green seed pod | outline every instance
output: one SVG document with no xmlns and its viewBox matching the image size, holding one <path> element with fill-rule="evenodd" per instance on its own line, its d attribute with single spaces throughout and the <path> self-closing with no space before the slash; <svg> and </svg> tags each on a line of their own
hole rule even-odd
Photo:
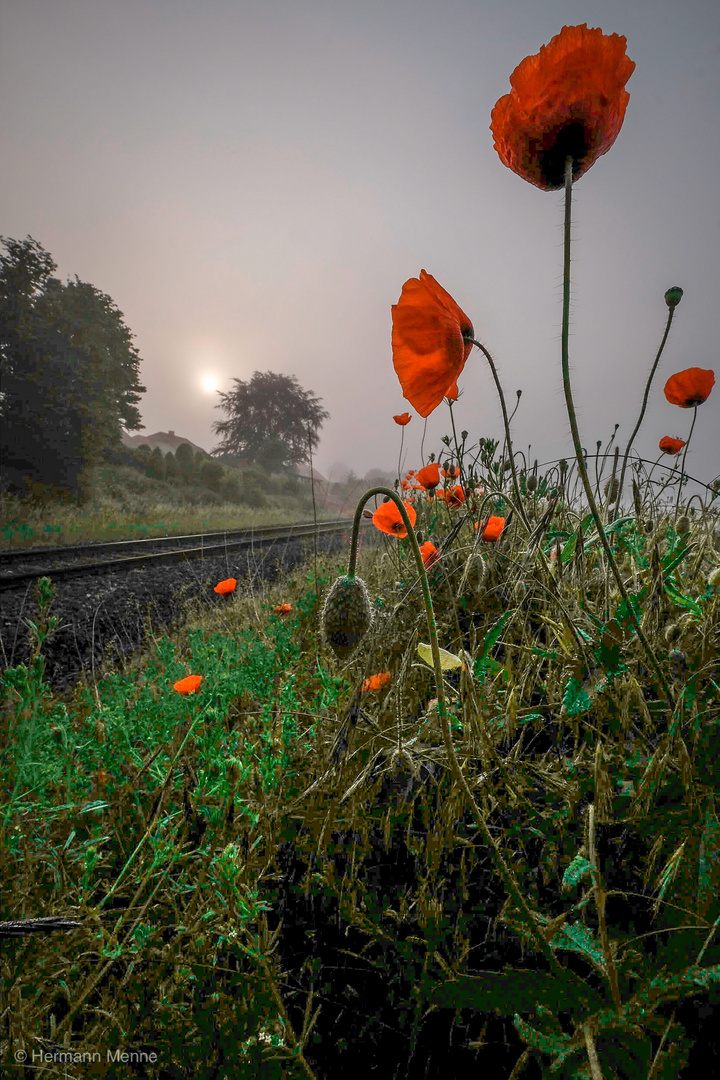
<svg viewBox="0 0 720 1080">
<path fill-rule="evenodd" d="M 322 627 L 327 644 L 333 651 L 338 659 L 345 660 L 350 656 L 372 625 L 373 613 L 366 585 L 362 580 L 353 576 L 345 575 L 338 578 L 328 592 L 322 613 Z"/>
<path fill-rule="evenodd" d="M 664 296 L 666 304 L 670 310 L 674 309 L 680 301 L 683 295 L 683 291 L 681 287 L 677 286 L 673 286 L 665 292 Z"/>
<path fill-rule="evenodd" d="M 526 488 L 528 492 L 533 493 L 537 488 L 538 484 L 538 480 L 536 475 L 532 474 L 527 477 L 526 484 Z"/>
</svg>

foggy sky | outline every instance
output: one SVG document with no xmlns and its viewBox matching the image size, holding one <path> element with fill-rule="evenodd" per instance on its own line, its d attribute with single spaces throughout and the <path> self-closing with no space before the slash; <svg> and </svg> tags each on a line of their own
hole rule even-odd
<svg viewBox="0 0 720 1080">
<path fill-rule="evenodd" d="M 705 0 L 591 0 L 584 4 L 554 0 L 154 0 L 0 0 L 0 233 L 21 240 L 29 233 L 54 256 L 61 279 L 76 275 L 112 296 L 135 335 L 146 393 L 139 404 L 147 434 L 171 428 L 209 450 L 219 442 L 210 425 L 224 416 L 201 381 L 214 376 L 221 391 L 258 370 L 294 375 L 329 411 L 315 460 L 322 473 L 341 460 L 361 475 L 373 467 L 396 469 L 401 431 L 391 416 L 408 410 L 414 418 L 405 429 L 406 468 L 419 466 L 423 421 L 404 399 L 391 362 L 391 310 L 405 281 L 425 268 L 452 294 L 495 359 L 510 411 L 524 391 L 513 425 L 514 446 L 542 462 L 573 453 L 560 375 L 563 193 L 540 191 L 503 166 L 494 150 L 489 117 L 515 66 L 570 23 L 626 35 L 628 56 L 636 63 L 625 122 L 616 143 L 574 187 L 570 360 L 582 444 L 594 453 L 597 439 L 607 443 L 617 422 L 621 451 L 634 426 L 668 313 L 662 295 L 673 284 L 684 289 L 635 447 L 653 460 L 662 435 L 687 437 L 693 413 L 668 404 L 661 390 L 670 374 L 691 366 L 714 369 L 719 383 L 699 411 L 686 471 L 708 482 L 720 472 L 720 7 Z M 474 349 L 459 382 L 463 395 L 454 409 L 458 432 L 503 439 L 502 418 L 492 378 L 481 353 Z M 428 419 L 425 457 L 451 429 L 444 403 Z"/>
</svg>

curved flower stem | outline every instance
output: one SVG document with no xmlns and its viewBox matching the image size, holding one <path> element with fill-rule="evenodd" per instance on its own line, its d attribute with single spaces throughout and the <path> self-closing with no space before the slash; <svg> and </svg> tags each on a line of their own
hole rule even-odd
<svg viewBox="0 0 720 1080">
<path fill-rule="evenodd" d="M 422 588 L 432 655 L 438 705 L 438 713 L 445 747 L 453 777 L 463 790 L 499 872 L 505 884 L 519 908 L 521 916 L 538 948 L 556 973 L 561 974 L 563 970 L 528 906 L 513 871 L 507 865 L 494 838 L 490 832 L 481 811 L 476 802 L 458 761 L 449 728 L 448 710 L 443 681 L 434 611 L 427 575 L 414 530 L 404 505 L 395 492 L 383 487 L 376 487 L 365 492 L 358 503 L 355 514 L 347 577 L 355 577 L 357 539 L 364 506 L 371 497 L 377 494 L 390 497 L 400 512 L 410 542 Z"/>
<path fill-rule="evenodd" d="M 665 331 L 646 385 L 641 411 L 635 427 L 626 446 L 620 477 L 618 494 L 614 509 L 615 514 L 619 514 L 620 500 L 622 494 L 627 463 L 632 445 L 640 427 L 645 414 L 651 384 L 667 340 L 674 315 L 674 307 L 670 307 L 667 320 Z M 614 514 L 609 518 L 612 522 Z"/>
<path fill-rule="evenodd" d="M 570 384 L 568 340 L 569 331 L 570 283 L 570 238 L 573 158 L 569 155 L 566 160 L 565 177 L 564 254 L 563 281 L 563 308 L 561 346 L 563 386 L 575 453 L 579 472 L 591 512 L 604 550 L 617 585 L 644 651 L 667 697 L 669 708 L 673 712 L 673 697 L 669 686 L 641 626 L 630 600 L 606 535 L 588 476 L 581 444 Z"/>
<path fill-rule="evenodd" d="M 530 532 L 530 525 L 524 509 L 515 466 L 508 416 L 504 396 L 493 359 L 488 350 L 475 339 L 468 339 L 484 354 L 490 367 L 499 397 L 503 416 L 509 460 L 510 460 L 514 491 L 519 513 L 526 527 Z"/>
<path fill-rule="evenodd" d="M 679 509 L 680 499 L 682 489 L 682 485 L 685 467 L 685 462 L 689 446 L 692 436 L 697 416 L 697 405 L 695 405 L 693 409 L 693 419 L 687 441 L 684 449 L 680 472 L 680 476 L 678 482 L 678 491 L 675 510 L 676 517 Z"/>
</svg>

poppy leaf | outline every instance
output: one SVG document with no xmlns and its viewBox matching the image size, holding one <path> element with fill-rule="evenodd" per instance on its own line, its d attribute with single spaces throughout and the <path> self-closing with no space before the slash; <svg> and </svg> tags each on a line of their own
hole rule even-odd
<svg viewBox="0 0 720 1080">
<path fill-rule="evenodd" d="M 462 660 L 457 656 L 439 647 L 440 665 L 442 670 L 450 670 L 458 668 L 462 666 Z M 430 668 L 434 667 L 431 646 L 420 642 L 417 647 L 417 652 L 420 657 Z"/>
<path fill-rule="evenodd" d="M 579 854 L 577 854 L 567 868 L 563 876 L 562 883 L 562 889 L 568 889 L 574 887 L 592 872 L 592 864 L 584 857 Z"/>
</svg>

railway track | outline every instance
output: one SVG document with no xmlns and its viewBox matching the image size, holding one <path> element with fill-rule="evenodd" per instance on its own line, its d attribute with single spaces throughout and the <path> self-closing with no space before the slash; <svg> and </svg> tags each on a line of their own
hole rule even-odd
<svg viewBox="0 0 720 1080">
<path fill-rule="evenodd" d="M 347 518 L 314 523 L 270 526 L 232 532 L 228 531 L 112 542 L 26 549 L 21 551 L 0 551 L 0 590 L 21 586 L 43 576 L 58 580 L 165 565 L 192 559 L 216 557 L 232 552 L 317 536 L 345 532 L 350 535 L 353 523 Z"/>
</svg>

